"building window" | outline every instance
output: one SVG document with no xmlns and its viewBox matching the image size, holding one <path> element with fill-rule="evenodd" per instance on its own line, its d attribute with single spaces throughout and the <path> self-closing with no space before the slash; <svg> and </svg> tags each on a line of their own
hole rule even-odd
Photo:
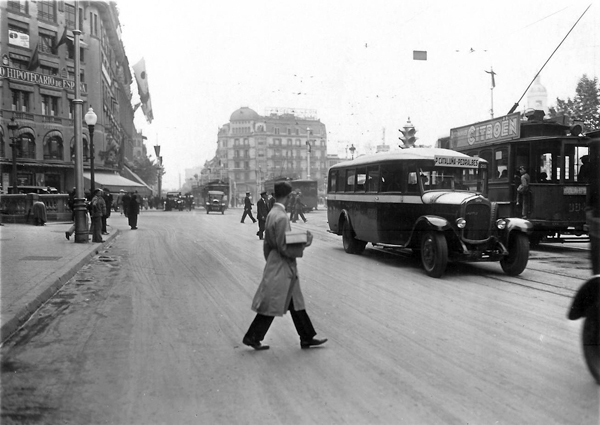
<svg viewBox="0 0 600 425">
<path fill-rule="evenodd" d="M 0 157 L 6 157 L 5 149 L 5 145 L 4 134 L 0 132 Z"/>
<path fill-rule="evenodd" d="M 9 0 L 7 3 L 7 9 L 13 12 L 17 12 L 27 14 L 28 12 L 28 1 L 26 0 Z"/>
<path fill-rule="evenodd" d="M 63 143 L 62 139 L 58 136 L 51 136 L 45 141 L 44 146 L 44 159 L 50 159 L 63 160 Z"/>
<path fill-rule="evenodd" d="M 44 53 L 51 54 L 53 53 L 53 43 L 56 35 L 52 36 L 47 34 L 41 34 L 40 32 L 39 37 L 39 51 Z"/>
<path fill-rule="evenodd" d="M 299 134 L 299 130 L 297 127 L 295 130 L 295 135 L 299 135 L 300 133 Z"/>
<path fill-rule="evenodd" d="M 45 66 L 43 66 L 43 65 L 39 67 L 40 73 L 46 75 L 50 75 L 54 76 L 58 75 L 58 69 L 56 68 Z"/>
<path fill-rule="evenodd" d="M 65 15 L 66 23 L 67 27 L 71 29 L 75 29 L 75 6 L 70 4 L 65 3 L 64 5 L 65 9 Z"/>
<path fill-rule="evenodd" d="M 32 135 L 28 134 L 23 134 L 16 140 L 17 146 L 17 157 L 22 158 L 35 159 L 35 143 Z"/>
<path fill-rule="evenodd" d="M 53 96 L 45 95 L 41 95 L 42 101 L 41 105 L 42 109 L 42 115 L 51 116 L 59 116 L 58 105 L 58 98 Z"/>
<path fill-rule="evenodd" d="M 39 0 L 38 3 L 38 19 L 54 22 L 56 22 L 56 12 L 55 8 L 56 6 L 56 2 L 52 0 L 48 1 L 49 0 Z"/>
<path fill-rule="evenodd" d="M 249 162 L 247 161 L 244 162 L 244 167 L 245 169 L 249 169 L 250 167 Z"/>
<path fill-rule="evenodd" d="M 280 135 L 280 130 L 279 128 L 275 128 L 274 131 L 274 133 L 278 135 L 279 133 Z"/>
<path fill-rule="evenodd" d="M 248 138 L 244 138 L 243 140 L 243 144 L 246 146 L 250 145 L 249 144 L 249 140 Z"/>
<path fill-rule="evenodd" d="M 250 157 L 249 152 L 250 151 L 246 150 L 244 152 L 244 156 L 245 158 L 249 158 Z"/>
<path fill-rule="evenodd" d="M 30 93 L 24 91 L 16 90 L 12 90 L 12 111 L 28 112 L 30 109 L 30 105 L 29 101 L 30 97 Z"/>
</svg>

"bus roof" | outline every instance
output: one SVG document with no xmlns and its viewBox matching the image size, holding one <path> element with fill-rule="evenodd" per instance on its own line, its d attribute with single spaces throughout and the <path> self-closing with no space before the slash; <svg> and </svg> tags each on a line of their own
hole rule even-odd
<svg viewBox="0 0 600 425">
<path fill-rule="evenodd" d="M 331 169 L 353 166 L 368 165 L 376 163 L 398 161 L 396 160 L 411 161 L 417 160 L 430 161 L 435 164 L 436 159 L 443 158 L 469 159 L 484 163 L 488 162 L 481 158 L 473 158 L 463 153 L 452 150 L 441 148 L 411 148 L 398 151 L 374 154 L 361 156 L 353 160 L 339 163 L 332 166 Z M 440 163 L 439 165 L 445 165 Z"/>
</svg>

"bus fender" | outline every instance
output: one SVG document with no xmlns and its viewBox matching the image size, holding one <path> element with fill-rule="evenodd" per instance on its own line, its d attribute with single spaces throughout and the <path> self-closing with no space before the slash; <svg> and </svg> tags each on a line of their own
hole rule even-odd
<svg viewBox="0 0 600 425">
<path fill-rule="evenodd" d="M 507 235 L 514 231 L 519 231 L 528 235 L 530 235 L 533 231 L 533 224 L 529 221 L 525 219 L 517 218 L 505 218 L 506 224 L 506 229 Z"/>
<path fill-rule="evenodd" d="M 350 224 L 350 226 L 352 226 L 352 222 L 350 218 L 350 215 L 346 209 L 343 209 L 340 214 L 338 224 L 337 234 L 342 236 L 342 232 L 343 226 L 344 221 L 348 221 Z"/>
<path fill-rule="evenodd" d="M 451 227 L 448 221 L 442 217 L 430 215 L 426 215 L 418 218 L 415 224 L 414 229 L 419 230 L 425 227 L 433 230 L 440 231 L 444 231 L 450 229 Z"/>
</svg>

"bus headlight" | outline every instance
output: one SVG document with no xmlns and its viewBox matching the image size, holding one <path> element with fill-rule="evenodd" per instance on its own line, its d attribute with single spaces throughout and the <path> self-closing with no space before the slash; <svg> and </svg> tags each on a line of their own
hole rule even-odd
<svg viewBox="0 0 600 425">
<path fill-rule="evenodd" d="M 461 229 L 465 228 L 467 223 L 465 219 L 461 217 L 456 220 L 456 224 L 459 229 Z"/>
<path fill-rule="evenodd" d="M 503 219 L 499 219 L 496 221 L 496 225 L 499 230 L 504 230 L 506 227 L 506 221 Z"/>
</svg>

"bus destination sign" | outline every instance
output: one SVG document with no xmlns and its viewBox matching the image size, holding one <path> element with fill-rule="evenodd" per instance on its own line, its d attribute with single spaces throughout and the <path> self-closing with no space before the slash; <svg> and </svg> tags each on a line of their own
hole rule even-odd
<svg viewBox="0 0 600 425">
<path fill-rule="evenodd" d="M 451 129 L 450 136 L 450 148 L 454 149 L 471 146 L 477 144 L 489 144 L 516 139 L 520 137 L 520 113 L 517 112 L 512 114 L 473 124 L 466 126 Z"/>
<path fill-rule="evenodd" d="M 465 158 L 463 157 L 447 156 L 435 155 L 435 166 L 455 167 L 466 168 L 477 168 L 479 163 L 479 158 L 474 158 L 469 157 Z"/>
</svg>

